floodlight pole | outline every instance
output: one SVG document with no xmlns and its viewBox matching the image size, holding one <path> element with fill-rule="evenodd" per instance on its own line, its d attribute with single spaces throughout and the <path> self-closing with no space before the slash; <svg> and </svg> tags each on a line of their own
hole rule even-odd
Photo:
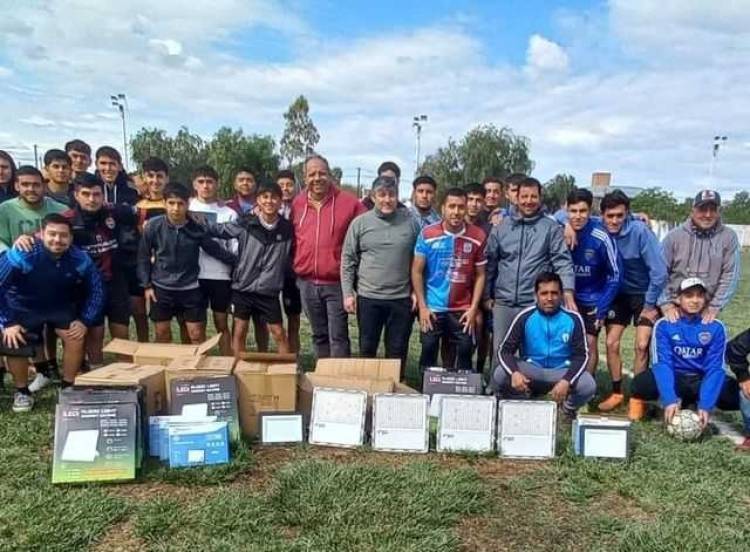
<svg viewBox="0 0 750 552">
<path fill-rule="evenodd" d="M 428 119 L 427 115 L 421 114 L 423 115 L 414 116 L 412 125 L 416 131 L 415 158 L 415 164 L 414 177 L 418 176 L 420 163 L 421 135 L 422 130 L 424 123 L 426 123 Z"/>
<path fill-rule="evenodd" d="M 713 177 L 715 172 L 718 155 L 720 147 L 727 142 L 727 136 L 721 136 L 717 135 L 713 137 L 712 153 L 711 162 L 709 168 L 709 176 Z"/>
<path fill-rule="evenodd" d="M 123 154 L 124 158 L 123 160 L 126 171 L 128 168 L 128 153 L 127 138 L 126 125 L 125 108 L 127 104 L 126 94 L 120 93 L 115 95 L 111 95 L 112 106 L 118 108 L 121 118 L 122 123 L 123 145 Z"/>
</svg>

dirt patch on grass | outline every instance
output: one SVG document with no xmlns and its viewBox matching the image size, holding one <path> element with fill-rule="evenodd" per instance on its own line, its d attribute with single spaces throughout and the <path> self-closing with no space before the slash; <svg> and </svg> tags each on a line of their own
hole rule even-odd
<svg viewBox="0 0 750 552">
<path fill-rule="evenodd" d="M 649 521 L 653 516 L 639 506 L 634 499 L 622 496 L 615 493 L 609 493 L 592 502 L 589 508 L 591 514 L 594 515 L 604 513 L 612 514 L 619 518 L 636 521 Z"/>
<path fill-rule="evenodd" d="M 110 527 L 107 531 L 91 548 L 92 552 L 130 552 L 143 549 L 146 545 L 143 541 L 135 536 L 133 521 L 129 518 Z"/>
</svg>

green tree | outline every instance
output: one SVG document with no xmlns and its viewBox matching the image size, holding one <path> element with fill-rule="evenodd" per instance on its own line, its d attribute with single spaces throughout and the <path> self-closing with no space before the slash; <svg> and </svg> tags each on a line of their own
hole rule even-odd
<svg viewBox="0 0 750 552">
<path fill-rule="evenodd" d="M 682 221 L 685 217 L 684 204 L 680 204 L 671 192 L 670 192 L 657 187 L 644 190 L 632 199 L 631 204 L 631 212 L 645 213 L 652 219 L 675 223 Z"/>
<path fill-rule="evenodd" d="M 420 174 L 430 174 L 437 180 L 440 193 L 447 187 L 462 186 L 468 182 L 481 181 L 488 176 L 504 177 L 515 172 L 530 173 L 535 165 L 529 156 L 529 140 L 525 137 L 514 134 L 512 130 L 506 127 L 498 128 L 490 124 L 478 126 L 471 130 L 458 142 L 450 138 L 446 146 L 440 148 L 434 153 L 426 157 L 420 168 Z"/>
<path fill-rule="evenodd" d="M 722 220 L 729 224 L 750 224 L 750 194 L 746 191 L 742 191 L 737 193 L 731 201 L 726 204 L 722 211 Z"/>
<path fill-rule="evenodd" d="M 141 128 L 130 142 L 133 159 L 140 168 L 144 160 L 152 155 L 164 160 L 170 166 L 170 180 L 189 185 L 191 174 L 194 168 L 207 162 L 207 144 L 200 136 L 190 133 L 187 127 L 182 126 L 174 137 L 170 137 L 165 130 L 152 128 Z"/>
<path fill-rule="evenodd" d="M 566 204 L 567 196 L 575 187 L 575 177 L 567 174 L 557 174 L 544 185 L 544 194 L 543 201 L 548 210 L 553 212 Z"/>
<path fill-rule="evenodd" d="M 285 127 L 280 143 L 280 152 L 285 161 L 287 167 L 292 167 L 296 161 L 302 160 L 313 152 L 320 138 L 319 134 L 309 115 L 309 105 L 307 99 L 301 95 L 293 101 L 284 115 Z"/>
<path fill-rule="evenodd" d="M 233 130 L 228 127 L 222 127 L 215 134 L 207 147 L 207 162 L 219 173 L 220 187 L 220 193 L 225 197 L 230 197 L 233 193 L 233 177 L 240 168 L 245 167 L 253 171 L 257 179 L 271 178 L 278 169 L 279 165 L 279 159 L 275 152 L 275 142 L 271 136 L 245 135 L 241 129 Z"/>
</svg>

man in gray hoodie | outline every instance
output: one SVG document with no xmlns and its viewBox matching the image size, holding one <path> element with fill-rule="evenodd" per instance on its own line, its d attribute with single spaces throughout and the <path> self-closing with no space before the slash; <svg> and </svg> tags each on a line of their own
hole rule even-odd
<svg viewBox="0 0 750 552">
<path fill-rule="evenodd" d="M 572 259 L 564 240 L 562 230 L 556 222 L 542 213 L 542 186 L 538 180 L 528 177 L 519 183 L 518 192 L 517 210 L 492 229 L 487 244 L 487 284 L 485 288 L 485 307 L 493 310 L 493 351 L 498 351 L 515 317 L 525 308 L 535 303 L 534 284 L 539 273 L 551 270 L 559 275 L 563 283 L 564 305 L 568 310 L 577 312 L 574 296 L 575 280 Z M 496 367 L 498 360 L 495 353 L 492 365 Z"/>
<path fill-rule="evenodd" d="M 675 304 L 680 282 L 687 278 L 698 277 L 706 284 L 707 304 L 703 314 L 703 322 L 710 323 L 728 303 L 736 291 L 740 276 L 741 262 L 741 251 L 735 231 L 722 224 L 720 215 L 721 199 L 717 192 L 710 190 L 703 190 L 696 195 L 690 217 L 680 226 L 669 232 L 662 243 L 662 248 L 668 271 L 668 283 L 659 300 L 664 316 L 674 322 L 679 316 L 679 310 Z"/>
<path fill-rule="evenodd" d="M 341 264 L 341 281 L 345 310 L 351 314 L 357 314 L 359 329 L 359 342 L 360 356 L 375 358 L 383 329 L 385 328 L 385 356 L 402 360 L 402 379 L 413 321 L 414 305 L 411 298 L 410 269 L 414 246 L 419 232 L 419 224 L 405 207 L 399 207 L 397 181 L 389 176 L 380 176 L 373 181 L 371 197 L 374 204 L 373 209 L 355 218 L 348 228 L 343 246 Z"/>
</svg>

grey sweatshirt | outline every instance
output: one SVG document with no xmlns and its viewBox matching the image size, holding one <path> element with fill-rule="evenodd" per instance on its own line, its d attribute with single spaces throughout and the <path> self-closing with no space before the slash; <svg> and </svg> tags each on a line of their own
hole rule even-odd
<svg viewBox="0 0 750 552">
<path fill-rule="evenodd" d="M 410 280 L 410 270 L 414 247 L 419 231 L 419 225 L 406 208 L 400 207 L 393 214 L 384 215 L 376 209 L 357 216 L 349 226 L 343 246 L 341 264 L 341 281 L 343 297 L 352 296 L 356 293 L 367 298 L 384 300 L 401 299 L 409 297 L 411 291 Z"/>
<path fill-rule="evenodd" d="M 524 307 L 534 304 L 534 289 L 536 278 L 541 272 L 551 270 L 557 273 L 562 281 L 564 290 L 575 290 L 575 279 L 572 258 L 564 240 L 562 229 L 556 222 L 539 211 L 536 215 L 526 218 L 517 214 L 504 218 L 502 222 L 493 228 L 487 241 L 487 284 L 485 288 L 485 298 L 494 298 L 496 304 L 514 307 Z"/>
<path fill-rule="evenodd" d="M 736 291 L 740 275 L 741 262 L 740 258 L 741 252 L 736 233 L 720 222 L 712 229 L 706 231 L 698 230 L 689 218 L 685 223 L 669 232 L 662 242 L 662 249 L 668 271 L 668 283 L 658 303 L 662 305 L 675 300 L 680 282 L 687 277 L 700 277 L 707 286 L 707 298 L 711 307 L 722 309 L 726 306 Z"/>
</svg>

